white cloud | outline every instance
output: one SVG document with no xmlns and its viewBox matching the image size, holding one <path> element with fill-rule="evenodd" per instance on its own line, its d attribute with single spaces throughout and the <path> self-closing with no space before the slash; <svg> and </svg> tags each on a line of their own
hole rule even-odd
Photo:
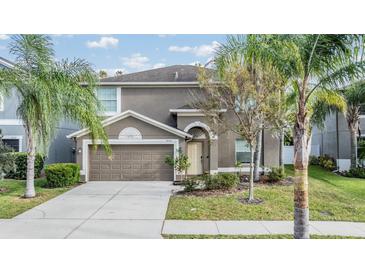
<svg viewBox="0 0 365 274">
<path fill-rule="evenodd" d="M 191 53 L 197 56 L 209 56 L 213 54 L 216 48 L 217 49 L 219 47 L 219 43 L 216 41 L 214 41 L 210 44 L 205 44 L 198 46 L 193 47 L 189 46 L 170 46 L 168 49 L 169 51 L 174 52 L 184 52 Z"/>
<path fill-rule="evenodd" d="M 148 61 L 149 63 L 149 58 L 140 54 L 141 53 L 136 53 L 134 54 L 133 54 L 129 57 L 125 57 L 121 58 L 123 62 L 124 65 L 130 68 L 135 69 L 141 69 L 145 68 L 149 66 Z"/>
<path fill-rule="evenodd" d="M 113 47 L 117 47 L 118 43 L 119 43 L 119 39 L 109 36 L 104 36 L 100 38 L 99 41 L 87 41 L 86 45 L 90 48 L 104 48 Z"/>
<path fill-rule="evenodd" d="M 177 34 L 158 34 L 158 37 L 163 38 L 170 36 L 174 36 Z"/>
<path fill-rule="evenodd" d="M 154 64 L 152 68 L 154 69 L 159 68 L 165 67 L 167 65 L 164 63 L 158 63 Z"/>
<path fill-rule="evenodd" d="M 192 52 L 193 50 L 193 48 L 188 46 L 178 47 L 180 46 L 170 46 L 168 49 L 169 51 L 174 52 Z"/>
<path fill-rule="evenodd" d="M 6 40 L 10 38 L 8 35 L 4 34 L 0 34 L 0 40 Z"/>
</svg>

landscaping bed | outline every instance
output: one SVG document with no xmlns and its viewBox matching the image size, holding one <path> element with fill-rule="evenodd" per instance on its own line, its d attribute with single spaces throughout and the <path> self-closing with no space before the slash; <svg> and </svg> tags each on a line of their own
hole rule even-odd
<svg viewBox="0 0 365 274">
<path fill-rule="evenodd" d="M 262 204 L 244 204 L 238 200 L 242 197 L 247 197 L 249 191 L 245 188 L 230 190 L 223 190 L 206 192 L 206 191 L 187 193 L 180 193 L 171 197 L 166 217 L 168 219 L 193 220 L 293 220 L 293 185 L 289 183 L 287 184 L 274 184 L 260 183 L 255 185 L 255 197 L 263 200 Z M 337 175 L 318 166 L 311 166 L 309 170 L 309 186 L 310 220 L 337 221 L 354 221 L 365 222 L 365 180 L 345 177 Z M 286 172 L 289 176 L 293 176 L 293 166 L 286 166 Z"/>
</svg>

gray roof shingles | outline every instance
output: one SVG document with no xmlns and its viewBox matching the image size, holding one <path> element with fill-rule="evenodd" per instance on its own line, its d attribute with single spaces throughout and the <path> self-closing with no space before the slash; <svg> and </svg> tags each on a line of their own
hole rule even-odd
<svg viewBox="0 0 365 274">
<path fill-rule="evenodd" d="M 194 82 L 198 81 L 198 73 L 199 67 L 190 65 L 175 65 L 171 66 L 155 69 L 148 70 L 139 72 L 122 75 L 120 76 L 104 78 L 99 81 L 103 83 L 110 82 L 178 82 Z"/>
</svg>

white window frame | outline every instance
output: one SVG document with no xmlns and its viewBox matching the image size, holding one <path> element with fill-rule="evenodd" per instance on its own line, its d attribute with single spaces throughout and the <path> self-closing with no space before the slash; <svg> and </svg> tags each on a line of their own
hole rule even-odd
<svg viewBox="0 0 365 274">
<path fill-rule="evenodd" d="M 19 140 L 19 151 L 17 152 L 23 152 L 23 136 L 19 135 L 6 135 L 2 136 L 2 139 Z"/>
<path fill-rule="evenodd" d="M 247 143 L 247 141 L 245 141 L 245 140 L 241 138 L 237 138 L 236 140 L 235 138 L 235 161 L 237 164 L 237 149 L 236 142 L 238 141 L 242 141 Z M 251 162 L 241 162 L 241 164 L 248 164 Z M 243 152 L 247 153 L 246 151 Z"/>
<path fill-rule="evenodd" d="M 121 113 L 121 87 L 114 87 L 100 86 L 100 88 L 106 88 L 115 89 L 116 91 L 117 109 L 116 111 L 101 111 L 100 110 L 99 115 L 104 116 L 112 116 L 116 114 Z"/>
</svg>

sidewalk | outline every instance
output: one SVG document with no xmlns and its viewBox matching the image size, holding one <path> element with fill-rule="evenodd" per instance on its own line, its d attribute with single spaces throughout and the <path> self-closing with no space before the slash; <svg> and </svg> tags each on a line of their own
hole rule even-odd
<svg viewBox="0 0 365 274">
<path fill-rule="evenodd" d="M 162 232 L 162 234 L 199 235 L 247 235 L 292 234 L 293 232 L 293 221 L 207 221 L 173 220 L 165 220 Z M 340 222 L 310 221 L 310 233 L 318 235 L 350 236 L 359 237 L 365 237 L 365 223 L 349 222 Z"/>
</svg>

